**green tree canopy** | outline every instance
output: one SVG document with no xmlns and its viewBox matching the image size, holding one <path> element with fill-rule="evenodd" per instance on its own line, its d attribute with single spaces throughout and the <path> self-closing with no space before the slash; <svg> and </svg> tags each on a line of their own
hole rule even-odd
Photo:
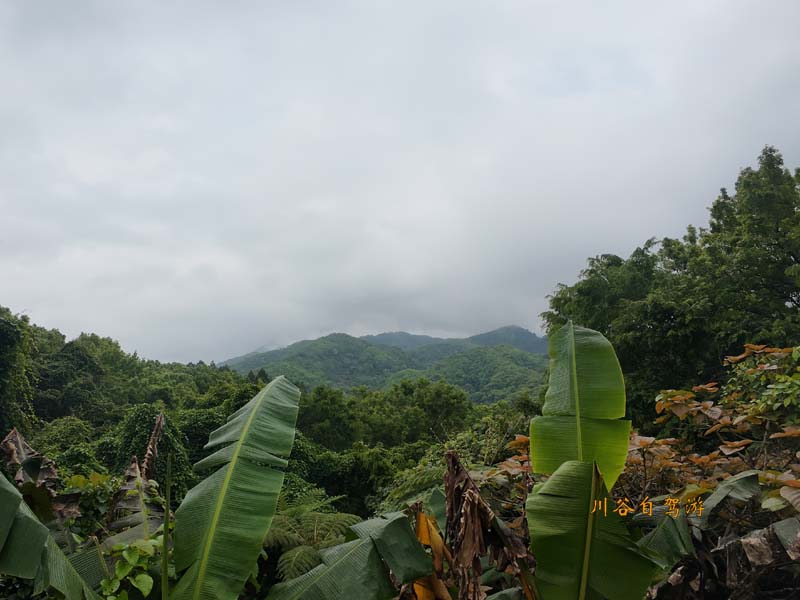
<svg viewBox="0 0 800 600">
<path fill-rule="evenodd" d="M 33 393 L 33 375 L 30 354 L 32 350 L 32 343 L 30 327 L 26 317 L 18 318 L 7 309 L 0 307 L 0 431 L 2 435 L 15 426 L 24 432 L 28 431 L 34 420 L 31 404 Z"/>
<path fill-rule="evenodd" d="M 630 413 L 638 425 L 643 425 L 657 390 L 715 375 L 725 355 L 734 353 L 744 343 L 797 344 L 800 336 L 800 171 L 793 176 L 784 166 L 780 153 L 773 147 L 765 147 L 758 160 L 758 167 L 742 169 L 732 196 L 724 188 L 710 209 L 710 226 L 698 230 L 690 226 L 682 239 L 649 240 L 625 259 L 610 254 L 592 258 L 575 285 L 560 285 L 550 299 L 550 309 L 542 315 L 551 332 L 569 319 L 601 332 L 614 344 L 626 376 Z"/>
</svg>

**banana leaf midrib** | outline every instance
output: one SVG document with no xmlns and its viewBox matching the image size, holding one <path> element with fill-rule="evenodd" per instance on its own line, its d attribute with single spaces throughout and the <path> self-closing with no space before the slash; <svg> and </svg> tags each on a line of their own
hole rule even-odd
<svg viewBox="0 0 800 600">
<path fill-rule="evenodd" d="M 580 399 L 580 393 L 578 383 L 574 325 L 570 321 L 567 325 L 570 335 L 570 353 L 571 377 L 572 385 L 575 401 L 575 409 L 577 450 L 578 460 L 583 461 L 583 446 L 581 426 Z"/>
</svg>

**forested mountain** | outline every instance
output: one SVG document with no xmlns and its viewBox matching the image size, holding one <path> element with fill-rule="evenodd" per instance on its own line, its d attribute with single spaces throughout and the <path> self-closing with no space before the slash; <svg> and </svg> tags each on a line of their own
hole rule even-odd
<svg viewBox="0 0 800 600">
<path fill-rule="evenodd" d="M 511 326 L 463 339 L 446 339 L 400 332 L 385 333 L 357 338 L 339 332 L 313 340 L 301 341 L 281 349 L 249 354 L 220 363 L 244 374 L 262 369 L 271 376 L 285 375 L 308 389 L 325 384 L 343 388 L 362 386 L 379 387 L 410 377 L 426 377 L 437 380 L 442 379 L 464 388 L 475 402 L 490 402 L 509 397 L 521 391 L 536 393 L 546 362 L 545 355 L 533 352 L 546 352 L 546 341 L 523 328 Z"/>
<path fill-rule="evenodd" d="M 308 388 L 326 383 L 339 387 L 352 387 L 362 385 L 381 386 L 390 375 L 402 369 L 416 365 L 408 354 L 399 348 L 371 344 L 366 341 L 345 334 L 335 333 L 317 339 L 298 342 L 287 347 L 263 353 L 254 353 L 220 363 L 244 374 L 264 368 L 271 376 L 283 374 Z"/>
<path fill-rule="evenodd" d="M 406 369 L 396 373 L 388 380 L 393 383 L 408 379 L 424 378 L 447 381 L 465 390 L 474 402 L 487 403 L 505 399 L 510 399 L 522 394 L 537 395 L 548 361 L 546 355 L 526 352 L 507 345 L 500 346 L 479 347 L 456 353 L 439 360 L 424 369 Z"/>
<path fill-rule="evenodd" d="M 361 336 L 360 339 L 375 344 L 397 347 L 406 350 L 413 350 L 419 347 L 444 341 L 444 339 L 426 335 L 415 334 L 400 331 L 396 332 L 386 332 L 378 334 Z"/>
<path fill-rule="evenodd" d="M 506 326 L 484 333 L 475 335 L 465 338 L 439 338 L 426 335 L 411 334 L 406 332 L 390 332 L 373 335 L 362 336 L 361 338 L 372 343 L 398 347 L 405 350 L 415 350 L 434 345 L 450 349 L 454 352 L 479 346 L 486 346 L 509 345 L 524 351 L 535 353 L 547 353 L 547 339 L 536 335 L 524 328 L 517 326 Z"/>
<path fill-rule="evenodd" d="M 515 326 L 508 326 L 466 338 L 470 343 L 482 346 L 509 345 L 521 350 L 533 353 L 547 353 L 548 349 L 547 341 L 547 337 L 540 337 L 521 327 Z"/>
<path fill-rule="evenodd" d="M 115 340 L 87 333 L 68 341 L 60 331 L 42 328 L 0 306 L 0 429 L 3 435 L 15 427 L 56 462 L 63 476 L 124 472 L 132 455 L 142 453 L 155 417 L 162 410 L 167 416 L 162 450 L 172 452 L 175 490 L 179 497 L 195 481 L 189 465 L 210 453 L 204 449 L 209 434 L 275 376 L 262 370 L 241 374 L 228 367 L 202 363 L 193 364 L 163 363 L 126 353 Z M 307 489 L 310 482 L 323 485 L 333 494 L 345 494 L 339 505 L 364 515 L 396 471 L 414 464 L 432 441 L 466 428 L 468 416 L 493 408 L 476 406 L 473 400 L 490 401 L 505 397 L 522 411 L 533 406 L 541 379 L 541 370 L 525 370 L 525 364 L 541 368 L 545 359 L 507 346 L 479 348 L 451 357 L 453 363 L 437 363 L 429 372 L 410 368 L 422 364 L 400 348 L 374 344 L 339 333 L 273 352 L 280 360 L 269 366 L 271 370 L 285 364 L 291 378 L 305 383 L 298 441 L 292 469 L 299 489 Z M 470 394 L 447 381 L 431 382 L 423 377 L 461 379 Z M 158 464 L 157 479 L 163 483 L 165 468 L 162 455 Z M 508 410 L 509 403 L 499 403 L 496 410 Z"/>
</svg>

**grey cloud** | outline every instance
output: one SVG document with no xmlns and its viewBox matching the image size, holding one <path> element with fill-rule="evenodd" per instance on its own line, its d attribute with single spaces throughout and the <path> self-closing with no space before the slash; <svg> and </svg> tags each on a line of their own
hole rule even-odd
<svg viewBox="0 0 800 600">
<path fill-rule="evenodd" d="M 781 148 L 789 166 L 800 165 L 800 39 L 796 34 L 800 5 L 790 0 L 775 3 L 681 2 L 655 7 L 637 3 L 393 3 L 387 2 L 213 3 L 209 2 L 45 5 L 15 2 L 0 6 L 0 236 L 0 303 L 73 335 L 87 329 L 117 338 L 128 349 L 159 359 L 221 359 L 267 344 L 280 344 L 333 331 L 364 333 L 395 329 L 444 334 L 472 333 L 512 322 L 537 329 L 546 298 L 558 282 L 573 282 L 587 257 L 605 252 L 625 254 L 651 236 L 680 235 L 687 224 L 706 222 L 706 206 L 768 142 Z"/>
</svg>

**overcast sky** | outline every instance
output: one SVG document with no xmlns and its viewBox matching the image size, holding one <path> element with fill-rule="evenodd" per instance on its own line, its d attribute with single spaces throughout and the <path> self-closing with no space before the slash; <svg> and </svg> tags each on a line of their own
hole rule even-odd
<svg viewBox="0 0 800 600">
<path fill-rule="evenodd" d="M 127 350 L 163 360 L 220 360 L 266 345 L 278 345 L 335 331 L 361 334 L 392 330 L 461 335 L 514 323 L 538 331 L 547 296 L 559 282 L 573 283 L 590 255 L 629 252 L 649 237 L 680 236 L 688 223 L 703 225 L 720 186 L 732 187 L 740 168 L 752 164 L 765 144 L 778 146 L 790 167 L 800 166 L 800 1 L 766 2 L 376 2 L 16 2 L 0 3 L 0 304 L 71 336 L 87 330 L 118 339 Z"/>
</svg>

